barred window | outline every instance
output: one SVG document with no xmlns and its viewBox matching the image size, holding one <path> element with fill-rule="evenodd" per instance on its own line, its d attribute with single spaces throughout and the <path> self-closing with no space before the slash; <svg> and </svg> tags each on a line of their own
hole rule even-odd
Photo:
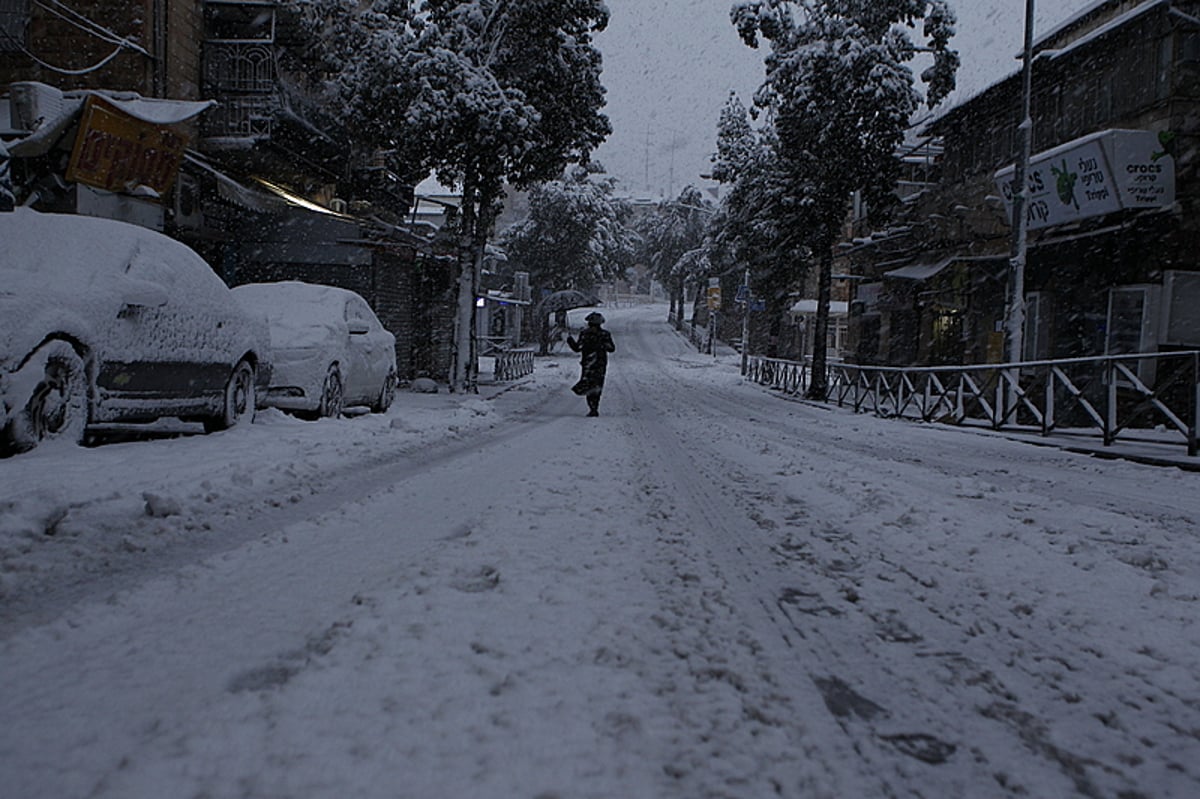
<svg viewBox="0 0 1200 799">
<path fill-rule="evenodd" d="M 26 45 L 26 34 L 30 19 L 30 0 L 0 0 L 0 52 L 16 52 L 22 50 Z"/>
</svg>

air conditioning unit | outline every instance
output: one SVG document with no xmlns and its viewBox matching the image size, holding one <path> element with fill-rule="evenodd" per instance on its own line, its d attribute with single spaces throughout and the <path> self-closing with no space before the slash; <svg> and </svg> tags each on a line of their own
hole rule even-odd
<svg viewBox="0 0 1200 799">
<path fill-rule="evenodd" d="M 31 132 L 36 131 L 43 121 L 56 119 L 62 115 L 68 103 L 75 103 L 79 101 L 65 99 L 61 90 L 49 85 L 32 81 L 20 81 L 9 84 L 11 122 L 14 128 Z"/>
</svg>

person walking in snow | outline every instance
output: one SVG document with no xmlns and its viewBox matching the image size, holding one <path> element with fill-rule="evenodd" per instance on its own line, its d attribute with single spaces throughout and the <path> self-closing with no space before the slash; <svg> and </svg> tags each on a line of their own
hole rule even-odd
<svg viewBox="0 0 1200 799">
<path fill-rule="evenodd" d="M 585 396 L 589 409 L 587 416 L 592 417 L 598 416 L 598 409 L 606 373 L 608 353 L 615 352 L 615 347 L 611 334 L 602 328 L 605 320 L 599 312 L 591 312 L 585 319 L 588 326 L 581 331 L 577 340 L 572 336 L 567 336 L 567 344 L 575 352 L 581 353 L 581 378 L 572 388 L 575 394 Z"/>
</svg>

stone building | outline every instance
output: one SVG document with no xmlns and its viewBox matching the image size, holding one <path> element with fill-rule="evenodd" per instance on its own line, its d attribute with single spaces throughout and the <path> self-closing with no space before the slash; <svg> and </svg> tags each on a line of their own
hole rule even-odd
<svg viewBox="0 0 1200 799">
<path fill-rule="evenodd" d="M 0 137 L 11 143 L 18 200 L 39 209 L 109 216 L 161 229 L 198 250 L 230 285 L 261 280 L 298 279 L 346 287 L 362 294 L 396 337 L 400 378 L 445 377 L 449 364 L 454 265 L 438 254 L 441 246 L 424 226 L 406 224 L 414 191 L 385 153 L 364 153 L 354 140 L 351 121 L 324 117 L 303 70 L 289 71 L 288 48 L 296 43 L 297 29 L 276 3 L 265 0 L 192 0 L 188 2 L 92 0 L 69 7 L 29 0 L 0 0 L 0 86 L 7 87 L 7 103 L 0 99 Z M 111 113 L 118 121 L 105 179 L 78 171 L 77 144 L 87 136 L 86 107 L 108 105 L 125 102 Z M 128 144 L 148 136 L 175 143 L 169 181 L 153 186 L 128 170 Z M 125 119 L 146 105 L 154 110 L 144 119 Z"/>
<path fill-rule="evenodd" d="M 1200 3 L 1161 0 L 1110 0 L 1099 3 L 1039 39 L 1033 72 L 1033 143 L 1029 187 L 1024 360 L 1200 347 L 1200 195 L 1197 178 L 1200 113 Z M 855 275 L 851 320 L 852 358 L 866 363 L 913 364 L 987 363 L 1002 359 L 1007 277 L 1013 244 L 1010 221 L 1012 167 L 1021 107 L 1021 77 L 1016 73 L 919 127 L 917 145 L 937 147 L 935 175 L 903 200 L 890 228 L 866 231 L 859 220 L 839 250 L 837 270 Z"/>
</svg>

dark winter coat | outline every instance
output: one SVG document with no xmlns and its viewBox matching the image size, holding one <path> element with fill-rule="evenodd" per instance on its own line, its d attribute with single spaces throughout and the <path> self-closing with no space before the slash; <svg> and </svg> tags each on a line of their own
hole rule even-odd
<svg viewBox="0 0 1200 799">
<path fill-rule="evenodd" d="M 568 336 L 567 343 L 573 351 L 581 353 L 581 383 L 587 383 L 585 390 L 595 390 L 603 387 L 607 365 L 607 354 L 615 351 L 615 345 L 610 333 L 597 325 L 589 325 L 580 334 L 578 340 Z"/>
</svg>

